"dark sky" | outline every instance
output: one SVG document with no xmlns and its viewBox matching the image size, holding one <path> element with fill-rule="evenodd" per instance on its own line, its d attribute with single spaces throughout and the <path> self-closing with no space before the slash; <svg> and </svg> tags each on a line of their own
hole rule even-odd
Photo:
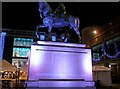
<svg viewBox="0 0 120 89">
<path fill-rule="evenodd" d="M 120 8 L 120 3 L 116 2 L 105 2 L 107 3 L 100 2 L 94 3 L 96 2 L 64 2 L 64 6 L 65 4 L 67 14 L 70 14 L 74 16 L 79 17 L 81 23 L 80 25 L 80 29 L 81 29 L 87 26 L 94 25 L 102 25 L 107 22 L 109 21 L 116 16 L 119 16 L 119 10 L 120 12 L 119 6 Z M 20 30 L 30 30 L 35 31 L 36 27 L 38 24 L 42 24 L 42 20 L 39 16 L 38 7 L 38 3 L 36 2 L 3 2 L 2 5 L 2 27 L 4 28 Z M 59 4 L 58 2 L 52 3 L 49 2 L 49 4 L 54 11 L 56 9 Z"/>
</svg>

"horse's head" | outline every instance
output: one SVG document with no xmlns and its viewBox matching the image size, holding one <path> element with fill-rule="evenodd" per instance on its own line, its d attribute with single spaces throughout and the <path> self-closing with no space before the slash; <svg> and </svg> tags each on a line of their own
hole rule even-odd
<svg viewBox="0 0 120 89">
<path fill-rule="evenodd" d="M 46 2 L 39 2 L 39 7 L 40 17 L 43 18 L 43 15 L 45 17 L 49 15 L 52 10 L 48 3 Z"/>
</svg>

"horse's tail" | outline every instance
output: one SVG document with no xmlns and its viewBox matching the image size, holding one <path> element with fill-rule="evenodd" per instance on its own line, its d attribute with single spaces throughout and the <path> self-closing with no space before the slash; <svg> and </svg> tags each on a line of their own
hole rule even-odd
<svg viewBox="0 0 120 89">
<path fill-rule="evenodd" d="M 76 18 L 75 21 L 75 25 L 77 28 L 78 29 L 79 29 L 80 23 L 80 22 L 79 18 Z"/>
</svg>

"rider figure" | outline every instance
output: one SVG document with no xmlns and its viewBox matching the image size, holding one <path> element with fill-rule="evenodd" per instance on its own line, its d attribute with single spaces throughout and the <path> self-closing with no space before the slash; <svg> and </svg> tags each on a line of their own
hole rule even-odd
<svg viewBox="0 0 120 89">
<path fill-rule="evenodd" d="M 57 13 L 63 17 L 64 18 L 66 17 L 64 17 L 66 13 L 65 7 L 63 3 L 60 3 L 60 4 L 57 8 L 53 14 L 54 15 Z"/>
</svg>

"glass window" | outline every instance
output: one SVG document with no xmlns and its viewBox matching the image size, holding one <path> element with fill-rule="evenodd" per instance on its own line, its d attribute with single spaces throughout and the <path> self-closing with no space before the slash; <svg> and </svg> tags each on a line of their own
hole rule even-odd
<svg viewBox="0 0 120 89">
<path fill-rule="evenodd" d="M 115 54 L 115 45 L 114 44 L 110 44 L 109 47 L 109 52 L 110 56 L 116 55 Z"/>
<path fill-rule="evenodd" d="M 100 60 L 99 55 L 99 53 L 93 53 L 93 59 L 92 57 L 93 61 L 99 61 Z"/>
<path fill-rule="evenodd" d="M 93 53 L 93 58 L 98 59 L 99 57 L 99 53 Z"/>
<path fill-rule="evenodd" d="M 27 57 L 28 55 L 29 50 L 30 52 L 30 48 L 25 48 L 13 47 L 13 57 Z"/>
<path fill-rule="evenodd" d="M 33 39 L 25 38 L 14 38 L 14 42 L 13 45 L 16 46 L 25 46 L 30 47 L 32 45 L 33 41 Z"/>
<path fill-rule="evenodd" d="M 28 65 L 28 60 L 26 59 L 19 59 L 13 58 L 12 61 L 12 65 L 19 67 L 23 66 L 24 65 Z"/>
</svg>

